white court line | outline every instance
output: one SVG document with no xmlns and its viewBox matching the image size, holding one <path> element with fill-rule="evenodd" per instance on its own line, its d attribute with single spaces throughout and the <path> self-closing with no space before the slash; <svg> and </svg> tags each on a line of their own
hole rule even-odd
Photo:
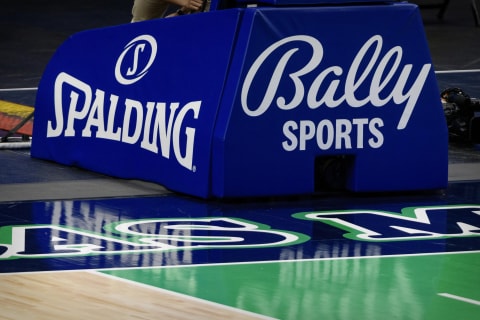
<svg viewBox="0 0 480 320">
<path fill-rule="evenodd" d="M 81 270 L 102 271 L 110 271 L 132 269 L 138 270 L 143 269 L 152 269 L 175 268 L 207 267 L 212 266 L 231 266 L 246 265 L 269 264 L 282 263 L 280 264 L 311 262 L 337 261 L 344 260 L 377 259 L 410 257 L 427 256 L 447 255 L 466 254 L 480 254 L 480 250 L 475 250 L 471 251 L 443 252 L 423 253 L 409 254 L 387 255 L 358 256 L 344 257 L 315 258 L 305 259 L 279 260 L 248 261 L 240 262 L 207 263 L 200 264 L 182 265 L 145 266 L 141 267 L 118 267 L 94 269 L 77 269 L 77 271 Z M 43 273 L 48 271 L 39 271 Z M 10 274 L 17 272 L 7 273 Z M 18 273 L 24 273 L 23 271 Z"/>
<path fill-rule="evenodd" d="M 274 264 L 279 263 L 283 264 L 292 263 L 315 262 L 331 261 L 348 260 L 396 258 L 426 256 L 469 254 L 480 254 L 480 250 L 475 250 L 471 251 L 441 252 L 408 254 L 388 255 L 357 256 L 347 257 L 312 258 L 308 259 L 276 260 L 249 261 L 239 262 L 207 263 L 184 265 L 160 265 L 137 267 L 127 266 L 121 267 L 99 268 L 94 268 L 90 269 L 86 268 L 73 269 L 69 270 L 50 270 L 42 271 L 0 272 L 0 277 L 4 276 L 19 274 L 49 273 L 60 272 L 90 271 L 94 272 L 97 271 L 136 270 L 140 270 L 172 268 L 193 268 L 198 267 L 221 266 L 255 265 L 260 264 Z"/>
<path fill-rule="evenodd" d="M 469 70 L 449 70 L 439 71 L 435 71 L 436 74 L 441 74 L 458 73 L 473 73 L 480 72 L 480 69 L 473 69 Z"/>
<path fill-rule="evenodd" d="M 447 293 L 438 293 L 439 296 L 442 296 L 448 298 L 457 300 L 468 303 L 480 306 L 480 301 L 467 298 L 451 294 Z"/>
<path fill-rule="evenodd" d="M 0 92 L 4 92 L 21 91 L 34 91 L 38 89 L 39 88 L 33 87 L 31 88 L 16 88 L 4 89 L 0 89 Z"/>
</svg>

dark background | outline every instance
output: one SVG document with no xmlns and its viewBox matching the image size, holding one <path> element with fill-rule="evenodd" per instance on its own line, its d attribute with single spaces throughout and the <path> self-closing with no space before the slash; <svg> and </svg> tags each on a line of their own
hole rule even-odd
<svg viewBox="0 0 480 320">
<path fill-rule="evenodd" d="M 56 49 L 71 35 L 79 31 L 116 25 L 130 22 L 133 0 L 15 0 L 13 1 L 2 1 L 0 12 L 0 99 L 33 106 L 34 102 L 35 90 L 41 78 L 44 69 Z M 442 20 L 438 18 L 439 9 L 435 8 L 421 10 L 429 46 L 436 71 L 451 70 L 480 69 L 480 27 L 476 27 L 471 7 L 471 0 L 451 0 Z M 446 74 L 437 75 L 440 88 L 448 86 L 460 86 L 473 97 L 480 97 L 480 72 L 450 75 Z M 412 3 L 432 5 L 444 0 L 413 0 Z M 30 89 L 21 91 L 17 88 L 25 88 Z"/>
</svg>

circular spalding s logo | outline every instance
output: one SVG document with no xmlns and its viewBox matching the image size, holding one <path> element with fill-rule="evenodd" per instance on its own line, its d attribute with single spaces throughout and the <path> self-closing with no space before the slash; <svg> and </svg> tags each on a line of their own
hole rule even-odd
<svg viewBox="0 0 480 320">
<path fill-rule="evenodd" d="M 120 84 L 129 85 L 138 81 L 147 74 L 148 71 L 155 59 L 157 51 L 157 44 L 155 39 L 149 35 L 142 35 L 133 39 L 125 46 L 116 63 L 115 70 L 115 78 Z"/>
</svg>

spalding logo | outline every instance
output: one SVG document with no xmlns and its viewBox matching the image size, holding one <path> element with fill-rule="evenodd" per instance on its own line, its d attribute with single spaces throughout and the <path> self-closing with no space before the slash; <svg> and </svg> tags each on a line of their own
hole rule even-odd
<svg viewBox="0 0 480 320">
<path fill-rule="evenodd" d="M 160 153 L 163 158 L 170 159 L 172 154 L 181 166 L 191 171 L 197 171 L 193 162 L 195 136 L 196 128 L 187 125 L 191 120 L 198 120 L 202 101 L 193 101 L 182 103 L 175 101 L 142 100 L 117 94 L 99 87 L 96 79 L 91 82 L 86 82 L 66 72 L 60 72 L 55 79 L 54 88 L 54 117 L 47 122 L 47 138 L 80 136 L 86 138 L 96 138 L 120 142 L 131 145 L 137 145 L 141 148 L 156 154 Z M 132 40 L 126 45 L 116 61 L 115 70 L 115 78 L 120 84 L 130 85 L 142 79 L 151 69 L 157 54 L 157 42 L 151 35 L 141 35 Z"/>
<path fill-rule="evenodd" d="M 155 39 L 149 35 L 142 35 L 135 38 L 127 44 L 116 62 L 115 71 L 115 79 L 121 84 L 126 85 L 130 85 L 138 81 L 145 76 L 154 62 L 157 52 L 157 44 Z"/>
</svg>

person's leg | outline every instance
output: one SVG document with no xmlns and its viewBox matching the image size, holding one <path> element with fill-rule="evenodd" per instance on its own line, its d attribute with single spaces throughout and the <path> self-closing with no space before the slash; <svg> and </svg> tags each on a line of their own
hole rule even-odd
<svg viewBox="0 0 480 320">
<path fill-rule="evenodd" d="M 162 18 L 169 4 L 164 0 L 135 0 L 132 9 L 132 18 L 131 22 L 135 22 L 153 19 Z"/>
</svg>

